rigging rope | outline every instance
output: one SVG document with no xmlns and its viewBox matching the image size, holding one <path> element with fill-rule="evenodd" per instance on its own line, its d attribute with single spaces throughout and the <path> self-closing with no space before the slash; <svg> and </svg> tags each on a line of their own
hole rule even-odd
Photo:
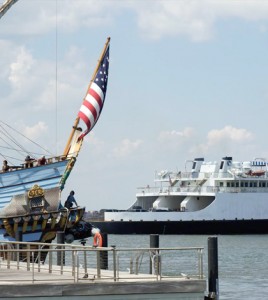
<svg viewBox="0 0 268 300">
<path fill-rule="evenodd" d="M 39 144 L 29 138 L 21 133 L 22 132 L 17 131 L 16 129 L 11 127 L 11 126 L 7 124 L 2 121 L 0 121 L 1 122 L 6 126 L 8 127 L 20 135 L 24 138 L 26 139 L 40 148 L 51 155 L 52 155 L 54 154 L 50 152 L 50 151 L 43 147 Z M 27 152 L 26 149 L 25 151 Z"/>
<path fill-rule="evenodd" d="M 56 0 L 56 16 L 55 18 L 56 26 L 55 47 L 55 57 L 56 61 L 55 72 L 55 103 L 56 113 L 55 120 L 56 124 L 55 129 L 56 127 L 55 133 L 56 137 L 56 154 L 58 154 L 58 118 L 57 120 L 58 112 L 58 1 Z"/>
<path fill-rule="evenodd" d="M 51 155 L 49 156 L 53 156 L 53 154 L 49 151 L 23 134 L 2 121 L 0 121 L 0 134 L 1 132 L 0 140 L 1 140 L 9 147 L 7 147 L 0 145 L 0 148 L 5 149 L 11 150 L 17 152 L 21 157 L 26 155 L 24 154 L 26 154 L 31 156 L 35 158 L 35 155 L 44 155 L 44 153 L 30 152 L 23 146 L 19 143 L 18 139 L 13 137 L 5 127 L 12 130 L 25 139 L 29 141 L 35 145 L 40 149 L 42 149 L 45 153 Z M 2 156 L 5 160 L 9 160 L 6 158 L 10 158 L 18 161 L 22 161 L 22 160 L 0 152 L 0 156 Z M 15 145 L 16 147 L 13 146 Z"/>
<path fill-rule="evenodd" d="M 1 131 L 4 136 L 5 136 L 12 142 L 21 149 L 28 154 L 29 154 L 25 148 L 21 145 L 18 142 L 18 141 L 11 136 L 1 124 L 0 127 L 1 127 L 3 131 Z M 11 145 L 2 138 L 1 138 L 5 143 L 11 147 L 12 147 Z M 10 128 L 14 130 L 13 128 L 12 128 L 8 125 L 3 122 L 1 122 Z"/>
</svg>

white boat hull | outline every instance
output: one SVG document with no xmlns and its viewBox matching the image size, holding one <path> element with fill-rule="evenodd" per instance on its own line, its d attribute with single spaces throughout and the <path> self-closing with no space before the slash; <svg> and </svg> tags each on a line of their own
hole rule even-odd
<svg viewBox="0 0 268 300">
<path fill-rule="evenodd" d="M 230 220 L 234 221 L 239 220 L 259 220 L 268 219 L 268 195 L 265 193 L 247 193 L 243 194 L 231 193 L 219 193 L 211 204 L 207 207 L 201 210 L 188 212 L 189 211 L 181 211 L 177 212 L 171 211 L 164 212 L 164 211 L 159 212 L 155 211 L 137 212 L 128 211 L 116 212 L 105 212 L 105 221 L 182 221 L 189 221 L 193 220 L 197 221 Z"/>
</svg>

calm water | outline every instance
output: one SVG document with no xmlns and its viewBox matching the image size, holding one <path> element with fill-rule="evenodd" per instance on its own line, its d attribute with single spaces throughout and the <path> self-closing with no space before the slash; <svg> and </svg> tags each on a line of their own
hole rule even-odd
<svg viewBox="0 0 268 300">
<path fill-rule="evenodd" d="M 268 235 L 250 235 L 236 236 L 218 236 L 219 271 L 219 291 L 221 300 L 229 299 L 248 299 L 252 300 L 263 299 L 268 299 Z M 207 242 L 208 236 L 201 235 L 188 236 L 190 235 L 180 235 L 176 236 L 160 236 L 160 247 L 200 246 L 204 248 L 204 272 L 207 277 Z M 118 247 L 149 247 L 150 237 L 146 235 L 109 235 L 108 240 L 108 245 L 115 245 Z"/>
</svg>

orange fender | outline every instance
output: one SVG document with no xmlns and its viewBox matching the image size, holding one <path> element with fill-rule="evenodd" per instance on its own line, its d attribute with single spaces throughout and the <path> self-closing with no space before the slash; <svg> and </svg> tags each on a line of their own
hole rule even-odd
<svg viewBox="0 0 268 300">
<path fill-rule="evenodd" d="M 93 242 L 93 247 L 102 247 L 103 242 L 101 234 L 98 232 L 94 235 Z"/>
</svg>

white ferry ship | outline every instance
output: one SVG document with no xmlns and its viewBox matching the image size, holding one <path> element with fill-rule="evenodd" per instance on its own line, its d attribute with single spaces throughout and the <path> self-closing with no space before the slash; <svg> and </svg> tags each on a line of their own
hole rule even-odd
<svg viewBox="0 0 268 300">
<path fill-rule="evenodd" d="M 192 161 L 185 161 L 185 171 L 175 172 L 163 171 L 156 173 L 154 186 L 140 187 L 136 196 L 136 200 L 128 210 L 124 211 L 108 210 L 104 212 L 104 221 L 90 221 L 104 232 L 116 234 L 130 234 L 134 233 L 141 234 L 253 234 L 268 233 L 268 183 L 267 160 L 260 158 L 243 162 L 234 161 L 231 157 L 223 157 L 220 162 L 205 162 L 204 158 L 197 158 Z"/>
</svg>

